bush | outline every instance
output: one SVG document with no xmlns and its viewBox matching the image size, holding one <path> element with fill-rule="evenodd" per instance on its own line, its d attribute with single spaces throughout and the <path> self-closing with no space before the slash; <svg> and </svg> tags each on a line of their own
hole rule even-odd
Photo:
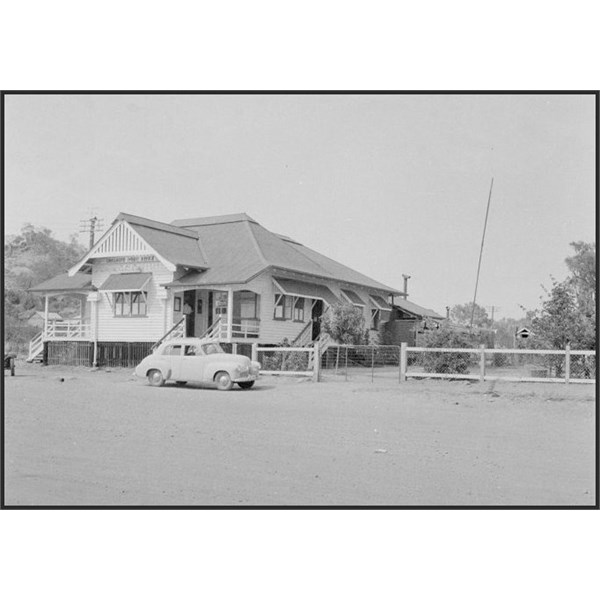
<svg viewBox="0 0 600 600">
<path fill-rule="evenodd" d="M 325 312 L 321 318 L 321 322 L 322 328 L 336 343 L 357 345 L 363 343 L 365 323 L 362 310 L 352 305 L 348 304 L 337 303 L 333 305 Z"/>
<path fill-rule="evenodd" d="M 470 331 L 459 329 L 444 323 L 439 329 L 426 331 L 423 337 L 423 346 L 430 348 L 476 348 L 481 344 L 482 336 L 476 330 Z M 472 356 L 468 353 L 446 353 L 424 352 L 421 361 L 425 371 L 430 373 L 457 374 L 469 374 L 470 366 L 474 364 Z"/>
<path fill-rule="evenodd" d="M 286 337 L 278 346 L 273 348 L 273 352 L 264 352 L 261 360 L 262 370 L 267 371 L 307 371 L 308 367 L 309 357 L 308 352 L 303 351 L 293 352 L 277 352 L 277 348 L 289 348 L 291 345 Z"/>
</svg>

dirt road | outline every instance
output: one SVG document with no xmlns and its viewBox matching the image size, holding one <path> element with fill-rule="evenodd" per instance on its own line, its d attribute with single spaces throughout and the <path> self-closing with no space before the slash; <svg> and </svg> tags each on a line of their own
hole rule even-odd
<svg viewBox="0 0 600 600">
<path fill-rule="evenodd" d="M 225 392 L 191 387 L 151 388 L 127 370 L 101 371 L 19 364 L 16 377 L 5 376 L 5 501 L 7 505 L 414 505 L 594 505 L 594 386 L 547 384 L 498 384 L 490 395 L 490 385 L 435 381 L 410 381 L 400 386 L 396 383 L 308 382 L 263 378 L 254 390 Z"/>
</svg>

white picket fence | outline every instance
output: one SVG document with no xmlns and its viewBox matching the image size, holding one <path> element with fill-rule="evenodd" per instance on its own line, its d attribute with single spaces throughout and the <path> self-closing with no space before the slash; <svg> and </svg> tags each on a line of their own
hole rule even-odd
<svg viewBox="0 0 600 600">
<path fill-rule="evenodd" d="M 405 381 L 408 377 L 419 378 L 460 379 L 486 381 L 496 380 L 518 382 L 595 383 L 596 373 L 595 351 L 571 350 L 568 346 L 563 350 L 494 349 L 478 348 L 439 348 L 409 347 L 402 345 L 400 353 L 400 380 Z M 459 372 L 447 372 L 451 363 L 460 365 Z M 442 358 L 446 355 L 450 356 L 447 362 Z"/>
</svg>

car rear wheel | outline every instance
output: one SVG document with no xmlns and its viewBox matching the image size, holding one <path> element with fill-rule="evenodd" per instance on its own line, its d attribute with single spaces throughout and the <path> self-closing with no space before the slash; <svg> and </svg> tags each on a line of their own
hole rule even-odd
<svg viewBox="0 0 600 600">
<path fill-rule="evenodd" d="M 243 389 L 249 389 L 253 386 L 255 382 L 253 381 L 250 381 L 246 382 L 238 382 L 239 387 Z"/>
<path fill-rule="evenodd" d="M 150 385 L 158 387 L 162 386 L 164 383 L 164 378 L 160 370 L 155 369 L 150 371 L 147 375 Z"/>
<path fill-rule="evenodd" d="M 217 385 L 217 389 L 221 391 L 226 391 L 231 390 L 233 386 L 233 382 L 229 374 L 225 371 L 221 371 L 216 374 L 214 380 Z"/>
</svg>

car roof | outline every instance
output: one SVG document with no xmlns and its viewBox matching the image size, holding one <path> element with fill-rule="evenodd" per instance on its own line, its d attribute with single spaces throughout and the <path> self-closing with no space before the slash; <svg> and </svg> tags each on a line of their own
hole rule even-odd
<svg viewBox="0 0 600 600">
<path fill-rule="evenodd" d="M 181 338 L 177 338 L 171 339 L 163 343 L 162 345 L 182 344 L 213 343 L 218 343 L 218 340 L 213 340 L 209 338 L 184 337 L 183 337 Z"/>
</svg>

